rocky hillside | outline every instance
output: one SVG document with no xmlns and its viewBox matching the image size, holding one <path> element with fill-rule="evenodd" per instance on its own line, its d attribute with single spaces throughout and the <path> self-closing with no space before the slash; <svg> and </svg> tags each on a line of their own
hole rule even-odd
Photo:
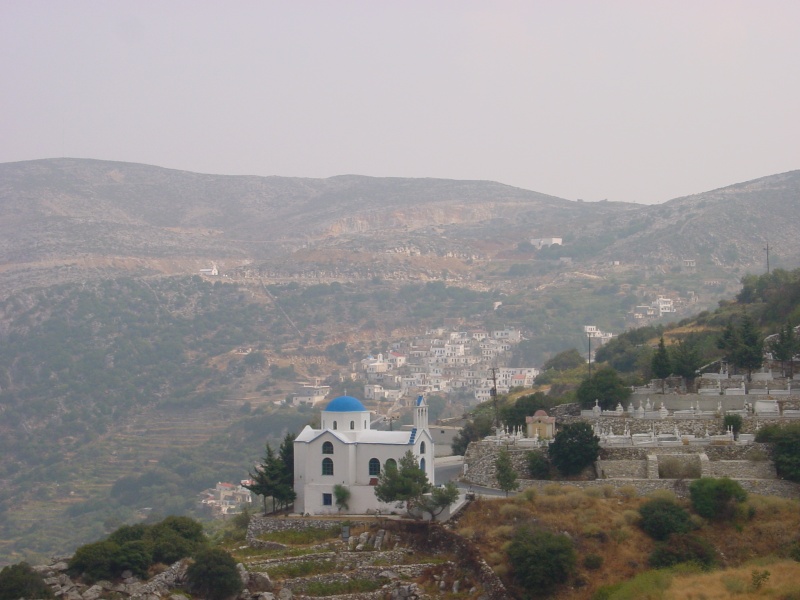
<svg viewBox="0 0 800 600">
<path fill-rule="evenodd" d="M 273 269 L 296 264 L 308 269 L 317 262 L 308 249 L 354 251 L 375 257 L 399 249 L 409 253 L 453 258 L 468 270 L 476 259 L 501 259 L 533 237 L 561 236 L 565 243 L 560 252 L 543 258 L 566 256 L 585 266 L 612 260 L 647 266 L 676 265 L 684 257 L 733 270 L 763 263 L 765 243 L 772 245 L 774 264 L 791 264 L 800 258 L 796 214 L 800 192 L 800 171 L 777 175 L 652 206 L 604 202 L 594 203 L 573 202 L 492 182 L 341 176 L 324 179 L 206 175 L 135 164 L 66 158 L 1 164 L 0 171 L 0 279 L 6 292 L 28 285 L 128 273 L 192 273 L 215 262 L 230 270 L 255 263 Z"/>
</svg>

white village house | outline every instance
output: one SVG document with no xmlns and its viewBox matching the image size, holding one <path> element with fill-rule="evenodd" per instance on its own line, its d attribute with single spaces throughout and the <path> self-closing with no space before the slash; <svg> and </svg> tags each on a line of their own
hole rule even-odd
<svg viewBox="0 0 800 600">
<path fill-rule="evenodd" d="M 358 399 L 350 396 L 341 396 L 332 400 L 321 413 L 321 428 L 316 430 L 307 425 L 294 440 L 294 488 L 297 495 L 294 505 L 296 512 L 309 515 L 334 514 L 339 512 L 335 504 L 334 485 L 343 485 L 350 491 L 349 508 L 341 513 L 362 514 L 376 510 L 388 512 L 396 509 L 395 505 L 378 502 L 373 488 L 388 460 L 397 462 L 410 449 L 430 482 L 434 484 L 434 443 L 428 427 L 428 408 L 422 396 L 417 399 L 414 411 L 413 428 L 409 431 L 380 431 L 371 429 L 370 413 Z"/>
</svg>

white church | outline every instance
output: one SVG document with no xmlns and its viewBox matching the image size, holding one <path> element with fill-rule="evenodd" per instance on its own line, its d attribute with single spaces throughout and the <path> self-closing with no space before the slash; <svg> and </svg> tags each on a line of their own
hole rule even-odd
<svg viewBox="0 0 800 600">
<path fill-rule="evenodd" d="M 351 494 L 348 510 L 343 510 L 342 514 L 364 514 L 375 509 L 388 512 L 396 509 L 394 505 L 378 502 L 373 489 L 382 470 L 392 461 L 397 465 L 406 451 L 411 450 L 431 483 L 434 484 L 434 444 L 428 426 L 428 408 L 422 396 L 418 397 L 414 410 L 413 428 L 409 431 L 380 431 L 371 429 L 370 413 L 358 399 L 350 396 L 341 396 L 332 400 L 321 413 L 321 428 L 316 430 L 307 425 L 294 440 L 294 488 L 297 495 L 294 505 L 296 513 L 315 515 L 334 514 L 339 512 L 335 503 L 334 486 L 338 484 L 347 487 Z"/>
</svg>

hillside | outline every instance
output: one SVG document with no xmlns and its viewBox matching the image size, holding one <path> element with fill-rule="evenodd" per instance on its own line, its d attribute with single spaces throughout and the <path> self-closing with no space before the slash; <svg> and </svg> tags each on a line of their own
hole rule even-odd
<svg viewBox="0 0 800 600">
<path fill-rule="evenodd" d="M 23 287 L 130 274 L 191 274 L 216 262 L 228 274 L 256 266 L 259 271 L 320 277 L 320 271 L 337 280 L 405 272 L 436 279 L 446 270 L 472 280 L 487 272 L 487 265 L 566 257 L 573 260 L 572 266 L 556 268 L 545 260 L 526 277 L 537 281 L 546 274 L 598 268 L 609 261 L 620 261 L 640 274 L 679 267 L 683 258 L 696 260 L 699 275 L 723 279 L 764 262 L 763 246 L 770 241 L 774 265 L 793 265 L 800 257 L 796 219 L 792 219 L 800 187 L 800 171 L 773 176 L 652 206 L 603 202 L 595 203 L 573 202 L 492 182 L 340 176 L 324 179 L 206 175 L 137 164 L 66 158 L 0 164 L 0 280 L 6 293 Z M 564 247 L 540 256 L 517 252 L 533 237 L 562 236 Z M 371 273 L 351 273 L 340 267 L 356 261 L 359 254 L 376 260 Z M 399 253 L 395 260 L 388 260 L 387 253 Z"/>
<path fill-rule="evenodd" d="M 194 494 L 217 481 L 243 477 L 268 440 L 274 445 L 286 432 L 299 430 L 314 414 L 278 406 L 301 382 L 318 379 L 341 391 L 362 385 L 349 379 L 352 364 L 371 352 L 386 352 L 390 344 L 445 324 L 464 329 L 520 328 L 525 338 L 508 362 L 515 366 L 540 366 L 557 351 L 575 347 L 585 352 L 584 323 L 617 333 L 630 326 L 631 308 L 663 294 L 677 298 L 675 319 L 709 308 L 738 291 L 745 269 L 760 271 L 762 231 L 751 232 L 752 222 L 769 228 L 774 265 L 798 259 L 796 219 L 786 218 L 798 183 L 798 173 L 770 177 L 656 206 L 572 202 L 491 182 L 344 176 L 322 180 L 201 175 L 140 165 L 73 159 L 0 164 L 0 562 L 66 551 L 120 523 L 141 518 L 145 506 L 176 513 L 195 510 Z M 692 244 L 702 230 L 715 231 L 714 246 L 698 257 Z M 563 234 L 563 247 L 535 249 L 529 239 Z M 723 260 L 722 240 L 738 239 L 744 250 Z M 715 220 L 723 203 L 735 208 L 741 219 Z M 220 275 L 199 277 L 198 270 L 217 263 Z M 679 261 L 697 255 L 697 267 L 686 271 Z"/>
</svg>

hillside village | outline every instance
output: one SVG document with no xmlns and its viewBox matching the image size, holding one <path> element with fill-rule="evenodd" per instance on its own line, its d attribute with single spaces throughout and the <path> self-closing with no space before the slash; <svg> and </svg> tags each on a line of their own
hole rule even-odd
<svg viewBox="0 0 800 600">
<path fill-rule="evenodd" d="M 388 352 L 366 357 L 354 366 L 349 379 L 364 382 L 364 399 L 375 402 L 390 402 L 385 414 L 392 415 L 411 405 L 411 401 L 421 394 L 439 394 L 460 393 L 469 397 L 468 406 L 487 400 L 495 383 L 499 393 L 506 393 L 514 387 L 530 387 L 539 372 L 535 367 L 508 367 L 496 366 L 507 361 L 513 349 L 523 339 L 520 330 L 508 329 L 485 331 L 452 331 L 443 327 L 427 330 L 424 335 L 411 340 L 392 343 Z M 305 384 L 292 397 L 292 405 L 317 405 L 327 398 L 329 386 Z"/>
</svg>

